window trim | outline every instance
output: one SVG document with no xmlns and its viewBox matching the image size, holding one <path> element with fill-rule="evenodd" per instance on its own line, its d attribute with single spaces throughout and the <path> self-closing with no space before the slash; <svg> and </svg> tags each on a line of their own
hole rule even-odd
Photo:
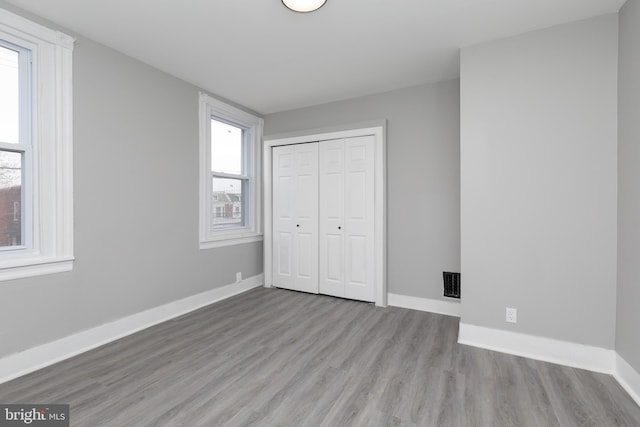
<svg viewBox="0 0 640 427">
<path fill-rule="evenodd" d="M 261 163 L 263 123 L 263 119 L 232 106 L 210 96 L 203 92 L 199 93 L 199 154 L 200 158 L 199 165 L 200 174 L 199 191 L 199 249 L 206 249 L 262 241 L 262 208 L 261 204 L 262 190 Z M 246 173 L 249 179 L 249 193 L 246 197 L 246 209 L 247 222 L 245 226 L 232 229 L 213 232 L 210 227 L 212 215 L 211 206 L 211 182 L 212 174 L 210 165 L 211 159 L 211 118 L 227 122 L 235 126 L 242 127 L 248 135 L 245 142 L 250 147 L 245 147 L 247 153 L 243 155 L 243 161 L 248 163 Z"/>
<path fill-rule="evenodd" d="M 31 130 L 32 170 L 30 174 L 32 181 L 31 195 L 25 198 L 23 211 L 30 208 L 33 220 L 29 230 L 32 234 L 31 247 L 20 251 L 5 252 L 0 255 L 0 281 L 73 270 L 73 201 L 72 90 L 72 55 L 74 39 L 64 33 L 47 28 L 6 10 L 0 8 L 0 38 L 31 50 L 31 91 Z"/>
</svg>

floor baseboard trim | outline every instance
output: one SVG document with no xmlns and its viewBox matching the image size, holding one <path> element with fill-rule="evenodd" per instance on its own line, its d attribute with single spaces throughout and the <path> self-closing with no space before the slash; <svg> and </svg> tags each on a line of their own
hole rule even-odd
<svg viewBox="0 0 640 427">
<path fill-rule="evenodd" d="M 548 362 L 602 373 L 611 374 L 615 373 L 616 354 L 613 350 L 520 333 L 489 328 L 468 324 L 460 322 L 458 343 Z"/>
<path fill-rule="evenodd" d="M 402 295 L 398 294 L 388 293 L 387 301 L 387 305 L 392 306 L 446 315 L 451 316 L 460 317 L 460 303 L 451 301 L 440 300 L 425 298 Z"/>
<path fill-rule="evenodd" d="M 93 349 L 131 334 L 206 306 L 263 285 L 264 281 L 264 275 L 260 274 L 235 283 L 217 288 L 191 296 L 116 320 L 85 331 L 80 332 L 21 352 L 9 355 L 0 359 L 0 384 Z"/>
<path fill-rule="evenodd" d="M 614 377 L 618 382 L 638 405 L 640 405 L 640 374 L 623 358 L 618 354 L 616 354 L 616 367 Z"/>
</svg>

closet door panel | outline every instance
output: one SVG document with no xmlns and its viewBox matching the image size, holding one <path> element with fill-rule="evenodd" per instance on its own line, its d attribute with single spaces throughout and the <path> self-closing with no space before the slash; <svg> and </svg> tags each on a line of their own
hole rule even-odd
<svg viewBox="0 0 640 427">
<path fill-rule="evenodd" d="M 293 202 L 294 198 L 286 195 L 291 195 L 294 189 L 295 177 L 295 165 L 294 152 L 288 147 L 275 147 L 273 151 L 273 191 L 274 195 L 273 214 L 273 248 L 272 253 L 274 254 L 273 285 L 288 288 L 292 286 L 294 273 L 293 268 L 293 250 L 294 240 L 293 231 L 294 207 Z"/>
<path fill-rule="evenodd" d="M 319 165 L 320 183 L 320 246 L 319 260 L 320 270 L 319 285 L 320 293 L 334 296 L 345 297 L 344 283 L 345 279 L 344 224 L 345 196 L 344 173 L 344 139 L 321 142 L 319 147 L 320 155 Z"/>
<path fill-rule="evenodd" d="M 318 143 L 273 147 L 273 233 L 275 237 L 273 243 L 274 264 L 272 281 L 274 286 L 313 293 L 318 293 Z"/>
<path fill-rule="evenodd" d="M 296 228 L 295 233 L 297 243 L 296 248 L 296 289 L 307 292 L 318 293 L 318 171 L 318 143 L 310 143 L 308 144 L 294 145 L 296 166 L 295 215 Z"/>
<path fill-rule="evenodd" d="M 344 224 L 346 248 L 345 297 L 366 301 L 375 301 L 374 238 L 374 187 L 375 183 L 374 170 L 374 138 L 370 136 L 345 139 L 345 181 L 346 200 Z"/>
<path fill-rule="evenodd" d="M 278 237 L 278 241 L 277 243 L 278 247 L 277 260 L 278 258 L 277 265 L 278 265 L 277 272 L 280 275 L 290 278 L 292 275 L 291 260 L 292 262 L 292 233 L 284 232 L 280 232 Z"/>
<path fill-rule="evenodd" d="M 326 276 L 325 280 L 333 282 L 339 286 L 342 294 L 344 293 L 343 287 L 344 275 L 344 240 L 342 235 L 336 234 L 327 234 L 326 239 L 326 249 L 325 253 L 327 258 L 325 274 L 326 272 Z"/>
</svg>

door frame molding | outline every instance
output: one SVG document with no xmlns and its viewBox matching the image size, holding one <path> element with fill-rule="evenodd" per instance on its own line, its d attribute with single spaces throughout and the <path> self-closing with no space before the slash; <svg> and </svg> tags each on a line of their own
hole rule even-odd
<svg viewBox="0 0 640 427">
<path fill-rule="evenodd" d="M 272 148 L 276 146 L 307 143 L 364 136 L 374 136 L 375 164 L 374 168 L 375 184 L 374 195 L 375 201 L 374 206 L 374 251 L 375 273 L 375 305 L 382 307 L 387 306 L 387 272 L 386 215 L 387 211 L 386 206 L 386 121 L 376 126 L 333 131 L 303 131 L 294 136 L 282 137 L 265 137 L 263 147 L 263 162 L 264 228 L 264 286 L 268 288 L 272 286 L 272 264 L 273 260 L 272 243 Z"/>
</svg>

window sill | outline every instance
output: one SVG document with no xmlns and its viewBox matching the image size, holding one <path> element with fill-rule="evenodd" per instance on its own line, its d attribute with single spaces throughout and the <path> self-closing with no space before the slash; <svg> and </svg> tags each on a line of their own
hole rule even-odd
<svg viewBox="0 0 640 427">
<path fill-rule="evenodd" d="M 13 262 L 9 263 L 0 263 L 0 281 L 4 281 L 44 275 L 70 271 L 73 269 L 73 258 L 65 258 L 49 259 L 37 259 L 25 260 L 20 263 Z"/>
<path fill-rule="evenodd" d="M 205 241 L 201 241 L 199 247 L 201 250 L 206 249 L 218 248 L 223 247 L 236 245 L 256 242 L 263 241 L 263 234 L 244 234 L 242 235 L 236 235 L 222 236 Z"/>
</svg>

